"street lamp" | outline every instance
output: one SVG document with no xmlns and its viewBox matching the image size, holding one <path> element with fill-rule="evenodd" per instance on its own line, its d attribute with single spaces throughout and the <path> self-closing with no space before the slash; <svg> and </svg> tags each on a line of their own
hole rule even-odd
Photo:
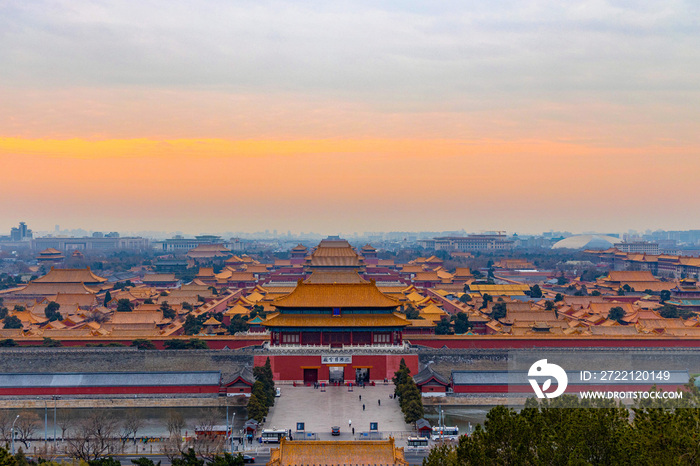
<svg viewBox="0 0 700 466">
<path fill-rule="evenodd" d="M 18 414 L 12 424 L 11 431 L 12 442 L 12 446 L 11 451 L 12 449 L 12 454 L 14 457 L 15 451 L 14 443 L 15 435 L 14 430 L 14 426 L 17 420 L 19 419 L 20 415 Z"/>
</svg>

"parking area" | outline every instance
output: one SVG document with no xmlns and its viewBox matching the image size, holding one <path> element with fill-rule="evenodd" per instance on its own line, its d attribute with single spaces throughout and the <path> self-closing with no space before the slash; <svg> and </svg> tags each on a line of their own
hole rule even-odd
<svg viewBox="0 0 700 466">
<path fill-rule="evenodd" d="M 379 431 L 384 433 L 413 431 L 412 426 L 405 423 L 397 400 L 389 397 L 393 392 L 393 384 L 362 388 L 354 387 L 351 393 L 346 386 L 337 386 L 326 387 L 325 391 L 308 387 L 285 385 L 281 386 L 281 396 L 277 398 L 275 405 L 270 411 L 264 428 L 295 429 L 297 422 L 304 422 L 306 432 L 314 432 L 318 434 L 319 439 L 339 439 L 348 440 L 352 438 L 352 427 L 355 427 L 355 438 L 361 433 L 369 431 L 370 422 L 378 423 Z M 331 436 L 331 426 L 340 426 L 340 436 Z M 352 426 L 347 425 L 352 420 Z"/>
</svg>

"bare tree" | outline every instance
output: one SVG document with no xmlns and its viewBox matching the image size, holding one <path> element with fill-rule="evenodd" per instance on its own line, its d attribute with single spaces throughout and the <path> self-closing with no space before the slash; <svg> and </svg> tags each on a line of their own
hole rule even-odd
<svg viewBox="0 0 700 466">
<path fill-rule="evenodd" d="M 135 441 L 137 432 L 143 425 L 143 421 L 136 410 L 131 409 L 126 412 L 126 416 L 122 424 L 121 430 L 122 446 L 124 446 L 130 437 Z"/>
<path fill-rule="evenodd" d="M 71 421 L 68 416 L 64 414 L 60 417 L 58 421 L 58 425 L 61 430 L 61 440 L 65 439 L 66 437 L 66 432 L 70 429 L 71 425 Z"/>
<path fill-rule="evenodd" d="M 19 441 L 24 444 L 25 448 L 29 448 L 29 441 L 37 430 L 40 424 L 39 416 L 34 411 L 23 410 L 25 411 L 20 412 L 20 416 L 15 425 L 15 441 Z"/>
<path fill-rule="evenodd" d="M 11 426 L 16 416 L 8 410 L 0 410 L 0 438 L 3 442 L 3 444 L 11 442 Z"/>
<path fill-rule="evenodd" d="M 217 455 L 222 453 L 225 442 L 225 436 L 217 435 L 214 432 L 214 428 L 219 418 L 218 412 L 213 409 L 203 411 L 197 423 L 196 429 L 196 437 L 193 443 L 193 447 L 197 455 L 206 459 L 212 460 Z"/>
<path fill-rule="evenodd" d="M 171 461 L 176 458 L 179 458 L 186 448 L 186 444 L 182 436 L 182 431 L 185 426 L 185 422 L 183 416 L 179 412 L 170 410 L 167 422 L 167 427 L 169 434 L 169 438 L 161 447 L 161 452 Z"/>
<path fill-rule="evenodd" d="M 101 411 L 94 411 L 91 415 L 79 421 L 71 433 L 67 440 L 67 454 L 74 458 L 89 461 L 97 459 L 110 453 L 114 446 L 116 437 L 118 433 L 118 422 Z"/>
</svg>

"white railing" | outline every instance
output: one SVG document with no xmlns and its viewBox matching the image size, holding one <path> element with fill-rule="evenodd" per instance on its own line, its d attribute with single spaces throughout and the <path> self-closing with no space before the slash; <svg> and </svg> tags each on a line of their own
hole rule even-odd
<svg viewBox="0 0 700 466">
<path fill-rule="evenodd" d="M 302 351 L 309 352 L 322 351 L 326 352 L 339 353 L 351 351 L 403 351 L 408 349 L 408 344 L 404 342 L 398 345 L 384 344 L 343 345 L 340 347 L 336 347 L 329 345 L 311 345 L 289 344 L 272 345 L 268 342 L 264 342 L 263 346 L 266 350 L 283 352 L 286 351 Z"/>
</svg>

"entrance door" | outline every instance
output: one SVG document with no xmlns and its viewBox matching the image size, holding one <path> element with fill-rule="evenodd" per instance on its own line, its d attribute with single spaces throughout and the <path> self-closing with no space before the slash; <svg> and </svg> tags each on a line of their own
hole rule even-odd
<svg viewBox="0 0 700 466">
<path fill-rule="evenodd" d="M 335 367 L 331 366 L 330 368 L 329 366 L 329 382 L 332 383 L 341 383 L 341 385 L 344 381 L 344 367 Z"/>
<path fill-rule="evenodd" d="M 318 380 L 318 369 L 311 368 L 311 369 L 306 368 L 302 371 L 304 371 L 304 384 L 313 384 L 317 382 Z"/>
<path fill-rule="evenodd" d="M 370 369 L 368 368 L 356 368 L 356 383 L 368 383 L 370 379 Z"/>
</svg>

